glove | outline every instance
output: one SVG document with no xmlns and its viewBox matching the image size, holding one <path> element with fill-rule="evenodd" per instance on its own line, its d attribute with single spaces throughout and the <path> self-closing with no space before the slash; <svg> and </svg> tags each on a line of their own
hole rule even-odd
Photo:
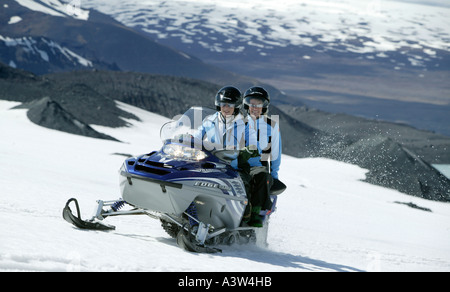
<svg viewBox="0 0 450 292">
<path fill-rule="evenodd" d="M 251 150 L 252 146 L 248 147 L 246 147 L 241 150 L 240 150 L 238 158 L 238 167 L 247 173 L 250 173 L 250 165 L 248 162 L 249 159 L 253 157 L 259 157 L 259 153 L 257 149 L 253 150 Z"/>
<path fill-rule="evenodd" d="M 255 147 L 249 146 L 247 147 L 246 147 L 241 150 L 240 151 L 238 159 L 244 162 L 248 161 L 251 158 L 260 156 L 258 150 L 256 149 L 253 150 L 251 149 Z"/>
</svg>

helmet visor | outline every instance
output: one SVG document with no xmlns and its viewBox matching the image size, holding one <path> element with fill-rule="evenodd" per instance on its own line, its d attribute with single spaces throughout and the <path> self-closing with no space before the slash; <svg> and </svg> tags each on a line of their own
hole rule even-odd
<svg viewBox="0 0 450 292">
<path fill-rule="evenodd" d="M 220 102 L 219 101 L 218 106 L 223 107 L 227 107 L 234 108 L 236 105 L 233 103 Z"/>
<path fill-rule="evenodd" d="M 244 104 L 251 108 L 251 107 L 256 108 L 266 108 L 270 105 L 269 104 L 268 100 L 257 96 L 249 96 L 244 99 Z"/>
</svg>

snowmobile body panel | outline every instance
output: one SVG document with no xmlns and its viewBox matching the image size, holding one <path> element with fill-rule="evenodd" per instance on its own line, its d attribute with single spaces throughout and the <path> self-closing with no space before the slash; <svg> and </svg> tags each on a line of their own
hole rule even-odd
<svg viewBox="0 0 450 292">
<path fill-rule="evenodd" d="M 196 205 L 197 214 L 200 221 L 210 224 L 216 228 L 236 228 L 240 225 L 247 201 L 244 185 L 237 172 L 228 165 L 215 159 L 207 159 L 203 161 L 184 161 L 169 159 L 160 150 L 134 158 L 127 159 L 120 170 L 120 186 L 122 197 L 127 203 L 143 209 L 181 216 L 193 201 Z"/>
</svg>

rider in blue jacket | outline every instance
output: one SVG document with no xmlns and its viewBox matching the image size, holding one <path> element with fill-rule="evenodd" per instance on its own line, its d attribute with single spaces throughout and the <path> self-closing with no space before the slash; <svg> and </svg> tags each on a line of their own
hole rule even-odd
<svg viewBox="0 0 450 292">
<path fill-rule="evenodd" d="M 202 123 L 202 125 L 195 135 L 196 137 L 204 142 L 204 146 L 210 150 L 219 150 L 223 149 L 238 150 L 244 151 L 250 155 L 247 156 L 255 156 L 250 158 L 246 161 L 250 167 L 255 167 L 262 166 L 260 159 L 257 154 L 256 130 L 252 127 L 253 123 L 247 123 L 240 111 L 242 104 L 242 99 L 240 91 L 236 88 L 231 86 L 227 86 L 218 91 L 215 99 L 216 113 L 206 118 Z M 240 167 L 238 158 L 230 163 L 236 170 Z"/>
<path fill-rule="evenodd" d="M 257 146 L 257 138 L 255 129 L 253 127 L 254 123 L 249 123 L 239 111 L 243 103 L 241 92 L 237 88 L 230 86 L 226 86 L 219 90 L 215 98 L 215 104 L 217 112 L 213 115 L 206 118 L 203 122 L 201 127 L 195 136 L 203 141 L 208 141 L 204 145 L 214 149 L 231 149 L 240 150 L 239 158 L 233 161 L 230 165 L 238 170 L 245 185 L 250 204 L 244 220 L 249 225 L 255 227 L 262 227 L 262 218 L 259 216 L 262 209 L 268 209 L 272 205 L 268 195 L 269 191 L 269 180 L 267 171 L 261 162 L 261 158 Z"/>
<path fill-rule="evenodd" d="M 244 105 L 244 110 L 246 110 L 248 115 L 247 117 L 249 121 L 254 123 L 253 127 L 257 134 L 257 140 L 258 150 L 261 155 L 261 161 L 263 165 L 265 165 L 270 174 L 267 175 L 267 179 L 270 190 L 275 185 L 275 189 L 286 186 L 279 181 L 278 176 L 279 169 L 281 162 L 281 155 L 282 147 L 278 116 L 274 116 L 268 117 L 267 114 L 268 107 L 270 103 L 270 98 L 268 92 L 261 87 L 251 87 L 245 92 L 243 101 Z M 263 209 L 269 206 L 269 204 L 263 205 Z M 267 202 L 271 202 L 270 199 L 264 201 Z M 267 198 L 271 197 L 267 194 Z"/>
<path fill-rule="evenodd" d="M 278 179 L 278 172 L 281 164 L 282 144 L 278 116 L 268 117 L 267 112 L 270 102 L 270 97 L 268 93 L 264 88 L 255 86 L 248 89 L 244 95 L 244 107 L 253 122 L 253 127 L 257 133 L 258 149 L 261 155 L 261 160 L 270 170 L 271 175 L 274 179 Z"/>
</svg>

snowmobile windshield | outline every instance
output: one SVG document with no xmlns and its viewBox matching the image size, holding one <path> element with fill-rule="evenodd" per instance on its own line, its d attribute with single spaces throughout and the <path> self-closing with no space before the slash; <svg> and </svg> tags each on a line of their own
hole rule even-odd
<svg viewBox="0 0 450 292">
<path fill-rule="evenodd" d="M 178 115 L 172 120 L 163 125 L 160 131 L 160 137 L 163 142 L 169 139 L 171 140 L 188 136 L 195 136 L 198 131 L 201 127 L 203 122 L 207 117 L 215 114 L 217 112 L 213 109 L 204 107 L 191 107 L 182 115 Z"/>
<path fill-rule="evenodd" d="M 229 162 L 237 158 L 239 151 L 235 150 L 223 149 L 222 145 L 218 146 L 207 139 L 200 134 L 203 124 L 207 118 L 215 114 L 216 110 L 204 107 L 192 107 L 183 114 L 184 115 L 177 116 L 172 120 L 163 125 L 160 131 L 160 137 L 164 144 L 163 151 L 169 153 L 169 152 L 178 153 L 177 149 L 173 150 L 173 146 L 169 146 L 168 144 L 175 144 L 182 145 L 183 151 L 186 152 L 187 148 L 191 148 L 204 151 L 205 150 L 210 152 L 221 160 Z"/>
</svg>

